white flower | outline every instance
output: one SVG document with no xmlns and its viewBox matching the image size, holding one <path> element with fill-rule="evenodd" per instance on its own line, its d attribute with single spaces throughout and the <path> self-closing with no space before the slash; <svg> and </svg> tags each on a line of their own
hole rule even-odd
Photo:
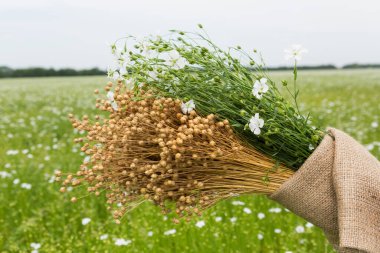
<svg viewBox="0 0 380 253">
<path fill-rule="evenodd" d="M 270 208 L 268 211 L 271 213 L 281 213 L 282 209 L 277 207 L 278 208 Z"/>
<path fill-rule="evenodd" d="M 115 241 L 115 245 L 118 246 L 126 246 L 130 244 L 131 242 L 131 240 L 126 240 L 122 238 L 116 238 Z"/>
<path fill-rule="evenodd" d="M 119 72 L 119 79 L 124 80 L 124 75 L 128 74 L 128 71 L 126 66 L 125 68 L 123 63 L 123 66 L 120 67 Z"/>
<path fill-rule="evenodd" d="M 19 150 L 9 150 L 5 153 L 8 155 L 17 155 L 19 152 Z"/>
<path fill-rule="evenodd" d="M 246 208 L 243 209 L 243 211 L 247 214 L 251 214 L 252 213 L 251 209 L 250 209 L 246 207 Z"/>
<path fill-rule="evenodd" d="M 151 43 L 150 45 L 147 41 L 143 41 L 141 45 L 142 51 L 143 54 L 148 58 L 153 58 L 157 57 L 157 52 L 151 48 Z"/>
<path fill-rule="evenodd" d="M 300 225 L 296 227 L 295 230 L 297 233 L 304 233 L 305 232 L 305 228 L 301 225 Z"/>
<path fill-rule="evenodd" d="M 261 99 L 264 93 L 266 93 L 269 89 L 269 88 L 267 84 L 267 79 L 265 78 L 261 78 L 260 80 L 256 80 L 253 86 L 252 92 L 255 97 L 259 99 Z"/>
<path fill-rule="evenodd" d="M 235 217 L 231 217 L 233 218 L 230 218 L 231 223 L 235 223 L 237 220 L 237 218 Z"/>
<path fill-rule="evenodd" d="M 82 221 L 82 225 L 86 225 L 90 223 L 91 221 L 91 219 L 89 218 L 83 218 Z"/>
<path fill-rule="evenodd" d="M 241 205 L 241 206 L 245 205 L 245 203 L 241 201 L 232 201 L 232 205 L 237 205 L 235 206 Z"/>
<path fill-rule="evenodd" d="M 89 163 L 91 160 L 91 156 L 86 156 L 83 161 L 84 164 Z"/>
<path fill-rule="evenodd" d="M 264 219 L 265 218 L 265 214 L 263 213 L 258 213 L 257 217 L 260 219 Z"/>
<path fill-rule="evenodd" d="M 288 49 L 284 50 L 285 54 L 285 58 L 286 60 L 293 59 L 296 61 L 298 61 L 302 59 L 302 54 L 307 53 L 308 51 L 300 45 L 292 45 L 291 49 Z"/>
<path fill-rule="evenodd" d="M 19 185 L 20 179 L 16 178 L 18 179 L 14 179 L 13 182 L 13 184 L 17 185 L 18 183 Z"/>
<path fill-rule="evenodd" d="M 264 124 L 264 120 L 259 117 L 259 113 L 256 113 L 255 116 L 250 119 L 249 126 L 250 130 L 256 135 L 259 135 L 261 132 L 260 128 L 262 128 Z"/>
<path fill-rule="evenodd" d="M 109 67 L 107 73 L 108 77 L 111 78 L 115 80 L 119 80 L 120 76 L 120 74 L 118 70 L 113 69 Z"/>
<path fill-rule="evenodd" d="M 258 240 L 262 240 L 264 237 L 264 235 L 260 233 L 257 235 Z"/>
<path fill-rule="evenodd" d="M 188 114 L 195 108 L 195 104 L 193 100 L 189 100 L 188 102 L 184 103 L 182 101 L 181 108 L 181 109 L 184 114 Z"/>
<path fill-rule="evenodd" d="M 205 226 L 205 222 L 203 221 L 198 221 L 196 224 L 196 226 L 199 228 L 203 228 L 201 227 Z"/>
<path fill-rule="evenodd" d="M 112 102 L 111 103 L 112 108 L 116 111 L 118 110 L 118 104 L 114 101 Z"/>
<path fill-rule="evenodd" d="M 184 68 L 187 63 L 187 60 L 181 56 L 177 50 L 172 50 L 168 52 L 168 58 L 170 58 L 166 60 L 166 62 L 168 65 L 173 67 L 173 69 L 180 69 Z"/>
<path fill-rule="evenodd" d="M 312 228 L 314 225 L 312 223 L 308 222 L 307 222 L 305 226 L 308 228 Z"/>
<path fill-rule="evenodd" d="M 100 236 L 100 240 L 104 240 L 108 238 L 108 234 L 104 234 Z"/>
<path fill-rule="evenodd" d="M 0 171 L 0 177 L 4 179 L 4 178 L 11 177 L 11 174 L 6 171 Z"/>
<path fill-rule="evenodd" d="M 172 230 L 165 231 L 164 234 L 165 235 L 172 235 L 176 233 L 176 229 L 170 229 Z"/>
<path fill-rule="evenodd" d="M 28 183 L 22 183 L 21 185 L 21 189 L 22 188 L 29 190 L 32 188 L 32 185 Z"/>
<path fill-rule="evenodd" d="M 274 232 L 277 234 L 281 233 L 283 231 L 281 229 L 277 228 L 273 230 L 275 231 Z"/>
<path fill-rule="evenodd" d="M 372 122 L 371 125 L 372 128 L 377 128 L 379 126 L 378 122 Z"/>
<path fill-rule="evenodd" d="M 5 168 L 10 168 L 11 166 L 11 164 L 10 163 L 6 163 L 5 166 Z"/>
<path fill-rule="evenodd" d="M 107 97 L 110 102 L 113 102 L 114 100 L 114 93 L 111 91 L 110 90 L 107 94 Z"/>
<path fill-rule="evenodd" d="M 127 79 L 125 79 L 125 84 L 128 89 L 132 88 L 133 86 L 134 80 L 131 78 Z"/>
<path fill-rule="evenodd" d="M 41 244 L 39 243 L 34 243 L 34 242 L 30 244 L 31 248 L 35 249 L 33 250 L 38 250 L 41 246 Z"/>
<path fill-rule="evenodd" d="M 365 146 L 368 151 L 372 151 L 375 147 L 375 145 L 371 143 Z"/>
<path fill-rule="evenodd" d="M 216 217 L 215 216 L 215 221 L 218 222 L 220 222 L 222 219 L 222 217 L 218 217 L 220 216 Z"/>
<path fill-rule="evenodd" d="M 151 231 L 150 230 L 147 234 L 149 238 L 150 237 L 153 236 L 153 232 Z"/>
<path fill-rule="evenodd" d="M 308 146 L 309 150 L 314 150 L 314 146 L 311 144 L 309 144 L 309 148 Z"/>
</svg>

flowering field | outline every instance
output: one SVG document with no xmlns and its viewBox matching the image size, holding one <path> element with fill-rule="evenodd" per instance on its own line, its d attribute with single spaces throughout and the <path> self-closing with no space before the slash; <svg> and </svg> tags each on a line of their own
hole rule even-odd
<svg viewBox="0 0 380 253">
<path fill-rule="evenodd" d="M 333 252 L 320 230 L 264 197 L 254 196 L 241 196 L 220 203 L 202 216 L 188 223 L 173 224 L 170 217 L 163 216 L 157 208 L 148 203 L 143 204 L 126 215 L 118 226 L 105 208 L 103 196 L 80 199 L 74 204 L 70 202 L 70 193 L 63 195 L 59 192 L 59 184 L 54 183 L 54 170 L 75 171 L 84 158 L 79 146 L 73 143 L 73 139 L 84 133 L 74 132 L 66 115 L 73 112 L 77 115 L 94 115 L 94 98 L 92 94 L 94 89 L 103 87 L 107 80 L 102 77 L 75 77 L 73 78 L 50 78 L 4 79 L 0 80 L 0 113 L 0 251 L 9 252 L 190 252 Z M 344 130 L 365 145 L 376 157 L 380 158 L 380 70 L 358 70 L 354 71 L 304 71 L 300 73 L 299 86 L 301 90 L 300 101 L 301 110 L 310 111 L 314 115 L 313 122 L 320 122 L 322 126 L 332 126 Z M 291 73 L 276 72 L 271 74 L 275 80 L 291 79 Z"/>
</svg>

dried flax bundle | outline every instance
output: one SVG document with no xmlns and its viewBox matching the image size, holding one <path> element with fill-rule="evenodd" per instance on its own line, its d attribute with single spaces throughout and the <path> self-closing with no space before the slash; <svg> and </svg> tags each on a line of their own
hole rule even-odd
<svg viewBox="0 0 380 253">
<path fill-rule="evenodd" d="M 111 45 L 118 67 L 109 70 L 109 76 L 118 82 L 112 93 L 112 83 L 106 86 L 108 100 L 97 99 L 97 109 L 107 112 L 101 122 L 99 116 L 94 123 L 85 116 L 81 121 L 71 118 L 74 128 L 87 131 L 87 137 L 76 140 L 83 143 L 82 151 L 88 155 L 76 175 L 69 174 L 64 179 L 61 172 L 56 173 L 58 180 L 63 180 L 61 191 L 65 192 L 68 186 L 87 186 L 88 192 L 98 195 L 105 191 L 109 207 L 118 224 L 125 213 L 144 201 L 151 201 L 160 206 L 165 213 L 173 211 L 179 216 L 189 219 L 220 200 L 236 195 L 250 193 L 266 194 L 292 211 L 323 229 L 330 241 L 339 252 L 378 252 L 380 209 L 380 162 L 349 136 L 335 129 L 327 133 L 313 125 L 309 115 L 303 116 L 298 105 L 297 72 L 297 63 L 303 50 L 299 45 L 288 52 L 294 60 L 293 84 L 290 88 L 286 79 L 281 82 L 281 88 L 267 75 L 264 63 L 256 60 L 238 46 L 223 50 L 213 43 L 200 25 L 202 33 L 174 31 L 167 37 L 148 37 L 138 40 L 130 36 Z M 287 91 L 292 99 L 292 104 L 283 97 L 281 90 Z"/>
<path fill-rule="evenodd" d="M 108 99 L 98 98 L 96 107 L 102 111 L 103 118 L 97 116 L 94 123 L 87 116 L 80 120 L 71 118 L 74 128 L 87 131 L 87 138 L 78 138 L 77 142 L 84 142 L 82 149 L 87 155 L 78 172 L 64 177 L 58 172 L 57 177 L 63 184 L 61 191 L 65 192 L 68 186 L 87 186 L 88 192 L 98 195 L 105 192 L 108 206 L 117 222 L 130 210 L 145 201 L 149 200 L 160 206 L 164 212 L 175 212 L 180 217 L 190 217 L 195 214 L 200 215 L 202 211 L 218 201 L 232 196 L 249 193 L 272 195 L 304 163 L 323 138 L 324 132 L 311 125 L 310 117 L 301 115 L 297 102 L 298 91 L 296 86 L 297 74 L 296 63 L 294 70 L 294 87 L 289 89 L 286 82 L 281 82 L 294 100 L 293 105 L 284 98 L 275 82 L 269 78 L 262 63 L 256 61 L 239 47 L 222 50 L 210 40 L 203 30 L 202 34 L 174 31 L 167 37 L 147 37 L 140 41 L 130 36 L 115 43 L 111 48 L 116 60 L 117 68 L 109 70 L 109 76 L 117 81 L 115 88 L 111 82 L 105 87 Z M 73 202 L 78 200 L 73 196 Z"/>
<path fill-rule="evenodd" d="M 151 91 L 142 91 L 137 95 L 132 91 L 124 88 L 120 81 L 114 93 L 109 93 L 109 101 L 100 99 L 97 106 L 100 110 L 109 111 L 109 119 L 105 118 L 102 123 L 98 116 L 96 122 L 91 122 L 86 115 L 82 121 L 70 118 L 74 127 L 88 132 L 87 138 L 78 138 L 76 142 L 84 142 L 82 149 L 88 156 L 75 175 L 69 174 L 63 181 L 61 191 L 65 192 L 67 186 L 87 185 L 88 192 L 99 195 L 104 191 L 107 197 L 107 203 L 118 223 L 125 213 L 144 201 L 149 200 L 162 207 L 164 212 L 175 211 L 179 217 L 189 217 L 194 214 L 200 215 L 201 211 L 220 200 L 236 195 L 248 193 L 271 194 L 292 175 L 293 171 L 277 164 L 274 160 L 239 140 L 227 120 L 219 121 L 215 115 L 211 114 L 204 117 L 198 115 L 194 109 L 187 114 L 183 114 L 183 103 L 179 100 L 155 97 Z M 170 203 L 176 203 L 172 211 Z M 112 83 L 106 86 L 106 90 L 110 89 Z M 59 171 L 57 176 L 63 176 Z M 72 201 L 76 202 L 75 196 Z"/>
</svg>

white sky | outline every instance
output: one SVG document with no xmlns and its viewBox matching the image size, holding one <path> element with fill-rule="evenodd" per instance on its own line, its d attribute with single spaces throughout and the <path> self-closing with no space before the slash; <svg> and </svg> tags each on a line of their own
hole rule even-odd
<svg viewBox="0 0 380 253">
<path fill-rule="evenodd" d="M 331 63 L 341 65 L 354 62 L 367 63 L 380 63 L 380 0 L 285 0 L 136 0 L 132 1 L 126 0 L 0 0 L 0 65 L 7 65 L 13 67 L 27 67 L 31 66 L 87 68 L 96 66 L 103 68 L 111 64 L 112 60 L 107 43 L 129 34 L 138 36 L 163 32 L 173 28 L 184 30 L 196 30 L 196 24 L 202 23 L 215 42 L 222 46 L 242 45 L 247 51 L 257 47 L 263 54 L 266 62 L 269 66 L 285 65 L 283 50 L 294 44 L 301 44 L 310 51 L 304 58 L 302 64 L 324 64 Z"/>
</svg>

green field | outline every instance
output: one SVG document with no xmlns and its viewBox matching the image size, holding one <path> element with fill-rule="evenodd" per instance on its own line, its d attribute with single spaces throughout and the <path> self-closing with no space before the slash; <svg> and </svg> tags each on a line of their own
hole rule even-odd
<svg viewBox="0 0 380 253">
<path fill-rule="evenodd" d="M 106 81 L 105 77 L 68 77 L 66 78 L 46 78 L 0 79 L 0 252 L 32 252 L 31 242 L 41 244 L 39 252 L 274 252 L 333 252 L 321 231 L 277 204 L 261 196 L 242 196 L 222 202 L 208 211 L 204 215 L 189 223 L 173 224 L 170 216 L 166 217 L 150 203 L 145 203 L 126 215 L 120 225 L 116 225 L 104 205 L 104 196 L 83 198 L 74 205 L 69 201 L 72 191 L 64 195 L 58 192 L 60 185 L 54 182 L 54 170 L 75 171 L 83 159 L 79 146 L 73 143 L 73 138 L 84 133 L 74 132 L 67 118 L 68 113 L 95 115 L 95 98 L 92 94 L 95 88 L 102 88 Z M 340 71 L 300 71 L 300 101 L 302 110 L 312 112 L 314 124 L 339 128 L 350 134 L 366 146 L 376 157 L 380 159 L 380 70 L 364 70 Z M 272 76 L 277 80 L 284 78 L 291 79 L 290 73 L 276 72 Z M 91 218 L 90 222 L 85 225 L 81 224 L 84 218 Z M 120 242 L 128 245 L 115 245 Z"/>
</svg>

